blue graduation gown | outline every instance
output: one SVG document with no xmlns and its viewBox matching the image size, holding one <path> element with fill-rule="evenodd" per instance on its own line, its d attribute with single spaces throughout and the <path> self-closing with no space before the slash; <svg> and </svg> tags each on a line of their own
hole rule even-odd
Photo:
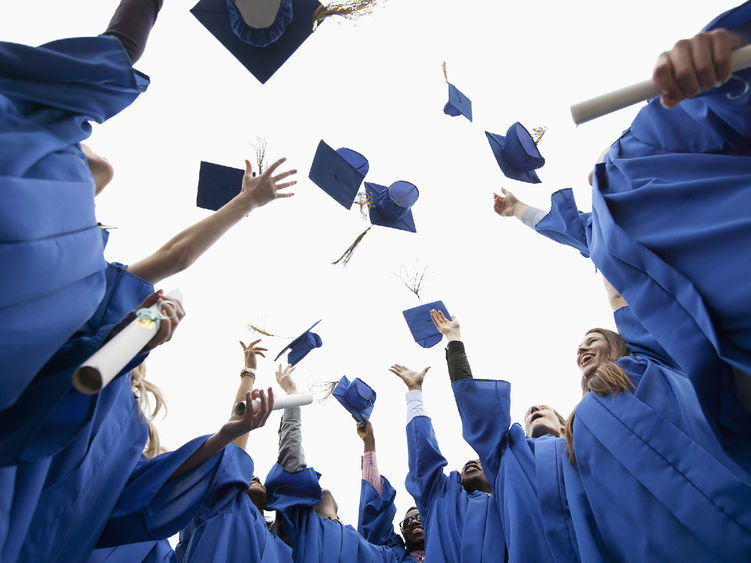
<svg viewBox="0 0 751 563">
<path fill-rule="evenodd" d="M 579 561 L 579 550 L 573 532 L 573 524 L 566 499 L 561 496 L 560 478 L 562 455 L 561 445 L 565 448 L 565 440 L 549 436 L 534 439 L 527 438 L 521 426 L 510 422 L 510 383 L 501 380 L 463 379 L 451 383 L 463 425 L 463 436 L 479 456 L 486 476 L 491 484 L 496 505 L 494 509 L 500 514 L 509 562 Z"/>
<path fill-rule="evenodd" d="M 252 458 L 234 444 L 225 454 L 213 480 L 212 492 L 188 524 L 180 532 L 180 541 L 176 548 L 177 560 L 181 562 L 252 563 L 292 563 L 292 549 L 269 531 L 263 516 L 251 502 L 246 492 L 249 487 L 254 468 Z"/>
<path fill-rule="evenodd" d="M 751 262 L 743 258 L 751 243 L 751 201 L 749 157 L 751 153 L 750 68 L 735 73 L 725 85 L 682 103 L 668 111 L 654 98 L 639 113 L 628 130 L 612 145 L 603 163 L 596 165 L 591 218 L 582 217 L 587 233 L 581 237 L 581 223 L 566 233 L 587 248 L 595 264 L 634 309 L 634 313 L 691 378 L 708 417 L 714 422 L 727 409 L 722 403 L 723 367 L 718 358 L 751 375 Z M 707 28 L 747 29 L 751 19 L 751 3 L 747 2 L 715 19 Z M 537 230 L 554 227 L 542 221 Z"/>
<path fill-rule="evenodd" d="M 507 429 L 509 389 L 507 382 L 463 379 L 452 384 L 462 419 L 464 437 L 480 455 L 486 475 L 491 476 L 506 529 L 510 560 L 539 560 L 517 549 L 539 549 L 542 542 L 524 543 L 542 533 L 556 561 L 732 560 L 750 552 L 751 515 L 747 508 L 751 500 L 748 474 L 725 454 L 703 415 L 691 383 L 632 314 L 627 306 L 614 313 L 619 332 L 629 343 L 629 355 L 616 362 L 637 386 L 635 392 L 603 397 L 588 393 L 577 408 L 573 434 L 578 466 L 568 463 L 565 440 L 552 437 L 527 440 L 518 424 Z M 506 519 L 513 525 L 524 520 L 520 539 L 507 529 Z M 542 525 L 535 523 L 537 506 Z"/>
<path fill-rule="evenodd" d="M 0 438 L 0 464 L 10 464 L 0 469 L 0 560 L 16 560 L 26 544 L 33 544 L 32 553 L 43 552 L 79 533 L 77 521 L 56 517 L 68 510 L 85 510 L 88 499 L 100 499 L 100 495 L 118 495 L 138 460 L 146 440 L 146 426 L 132 393 L 129 373 L 117 378 L 96 396 L 85 396 L 72 389 L 70 382 L 73 369 L 98 348 L 120 318 L 139 304 L 153 289 L 152 284 L 127 272 L 121 264 L 110 264 L 106 272 L 106 293 L 94 315 L 57 353 L 47 364 L 40 375 L 11 408 L 0 414 L 0 421 L 4 430 Z M 31 524 L 48 520 L 54 521 L 54 530 L 40 530 Z M 87 510 L 99 510 L 95 503 Z"/>
<path fill-rule="evenodd" d="M 3 367 L 3 376 L 0 380 L 0 411 L 7 409 L 15 402 L 40 369 L 65 342 L 96 310 L 105 290 L 103 244 L 94 211 L 94 182 L 78 143 L 91 135 L 89 121 L 103 122 L 129 105 L 148 86 L 148 78 L 134 71 L 120 41 L 110 36 L 58 40 L 36 48 L 0 41 L 0 160 L 0 188 L 3 204 L 0 208 L 0 308 L 0 363 Z"/>
<path fill-rule="evenodd" d="M 358 515 L 358 532 L 370 543 L 390 547 L 398 562 L 415 563 L 415 557 L 410 556 L 402 538 L 395 532 L 393 522 L 396 512 L 395 502 L 396 491 L 387 479 L 381 476 L 383 490 L 380 496 L 371 483 L 363 479 L 361 483 L 360 501 Z"/>
<path fill-rule="evenodd" d="M 416 416 L 408 424 L 406 429 L 407 435 L 409 470 L 405 483 L 408 490 L 413 497 L 420 512 L 425 532 L 425 545 L 426 559 L 434 562 L 463 563 L 495 562 L 503 560 L 505 553 L 505 543 L 502 525 L 493 495 L 477 491 L 468 494 L 461 485 L 459 472 L 453 470 L 448 477 L 442 472 L 447 462 L 440 452 L 430 418 L 426 416 Z"/>
<path fill-rule="evenodd" d="M 95 549 L 87 560 L 87 563 L 177 563 L 175 552 L 170 545 L 168 540 L 164 540 L 135 543 L 106 548 Z"/>
<path fill-rule="evenodd" d="M 351 526 L 342 524 L 319 516 L 313 507 L 321 501 L 321 489 L 318 482 L 319 474 L 312 468 L 303 469 L 296 472 L 288 472 L 276 463 L 267 476 L 265 485 L 267 490 L 267 509 L 278 510 L 278 515 L 282 520 L 282 530 L 293 551 L 293 558 L 296 563 L 378 563 L 385 562 L 394 563 L 398 559 L 389 547 L 371 544 Z"/>
</svg>

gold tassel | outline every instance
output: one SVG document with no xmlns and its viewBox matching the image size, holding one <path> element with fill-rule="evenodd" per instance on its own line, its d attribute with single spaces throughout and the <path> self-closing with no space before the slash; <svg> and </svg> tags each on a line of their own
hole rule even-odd
<svg viewBox="0 0 751 563">
<path fill-rule="evenodd" d="M 548 129 L 546 126 L 541 126 L 539 127 L 533 128 L 532 132 L 532 136 L 536 147 Z"/>
<path fill-rule="evenodd" d="M 343 266 L 346 266 L 349 261 L 350 260 L 355 249 L 359 244 L 363 238 L 372 227 L 372 225 L 361 233 L 342 255 L 338 259 L 332 263 L 332 265 L 338 265 L 341 261 Z"/>
<path fill-rule="evenodd" d="M 313 395 L 316 402 L 320 403 L 327 399 L 332 394 L 334 389 L 338 383 L 338 381 L 331 382 L 316 382 L 309 386 L 309 392 Z"/>
<path fill-rule="evenodd" d="M 373 201 L 370 195 L 365 192 L 360 192 L 357 197 L 355 203 L 360 207 L 360 211 L 361 217 L 365 220 L 369 220 L 369 211 L 373 205 Z"/>
<path fill-rule="evenodd" d="M 343 0 L 345 1 L 333 2 L 325 6 L 319 6 L 314 13 L 313 18 L 313 31 L 315 31 L 319 23 L 328 17 L 336 15 L 343 17 L 346 19 L 353 20 L 363 15 L 370 14 L 372 11 L 381 0 Z"/>
<path fill-rule="evenodd" d="M 272 334 L 250 323 L 247 323 L 247 328 L 252 331 L 268 337 L 277 337 L 277 335 Z"/>
<path fill-rule="evenodd" d="M 444 76 L 446 83 L 448 83 L 449 82 L 447 76 L 447 66 L 445 60 L 442 64 L 442 68 Z"/>
<path fill-rule="evenodd" d="M 400 279 L 407 288 L 420 300 L 422 299 L 420 293 L 429 269 L 426 265 L 420 272 L 419 261 L 416 261 L 414 274 L 408 271 L 406 267 L 402 265 L 401 270 Z"/>
</svg>

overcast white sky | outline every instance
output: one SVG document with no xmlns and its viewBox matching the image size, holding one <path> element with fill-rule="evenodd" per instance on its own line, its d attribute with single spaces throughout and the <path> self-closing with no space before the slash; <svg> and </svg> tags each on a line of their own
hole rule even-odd
<svg viewBox="0 0 751 563">
<path fill-rule="evenodd" d="M 380 471 L 397 487 L 398 520 L 413 502 L 402 485 L 407 471 L 404 386 L 387 368 L 396 362 L 418 369 L 431 365 L 423 391 L 449 470 L 475 456 L 464 442 L 445 367 L 443 344 L 424 350 L 413 341 L 400 311 L 420 303 L 397 278 L 401 267 L 427 266 L 431 273 L 423 288 L 423 302 L 439 299 L 459 318 L 474 376 L 512 382 L 512 419 L 520 421 L 530 404 L 547 403 L 566 416 L 579 400 L 579 376 L 574 357 L 581 337 L 589 327 L 614 325 L 595 267 L 575 252 L 546 240 L 512 219 L 501 219 L 492 210 L 492 193 L 504 186 L 532 205 L 547 208 L 552 191 L 571 186 L 582 209 L 589 210 L 588 173 L 601 150 L 621 134 L 637 111 L 635 107 L 575 128 L 568 112 L 570 104 L 649 77 L 657 55 L 739 2 L 685 0 L 615 1 L 389 0 L 373 14 L 356 22 L 327 20 L 264 86 L 248 73 L 188 11 L 194 2 L 166 0 L 145 55 L 135 67 L 152 77 L 151 87 L 131 107 L 95 130 L 89 144 L 113 163 L 117 175 L 97 202 L 99 221 L 119 228 L 111 233 L 106 255 L 109 260 L 130 263 L 149 255 L 176 233 L 210 213 L 194 206 L 200 160 L 241 167 L 257 136 L 268 139 L 270 162 L 283 155 L 299 172 L 295 196 L 257 209 L 188 270 L 161 284 L 166 289 L 181 288 L 187 314 L 171 343 L 153 352 L 147 363 L 149 378 L 165 390 L 170 412 L 159 424 L 163 442 L 172 449 L 195 437 L 215 432 L 229 415 L 243 358 L 238 341 L 256 338 L 244 326 L 251 321 L 274 333 L 295 336 L 314 323 L 324 343 L 297 366 L 297 384 L 360 376 L 379 393 L 373 417 Z M 386 185 L 398 179 L 413 181 L 421 192 L 414 211 L 417 234 L 374 227 L 346 267 L 330 265 L 366 226 L 356 208 L 346 211 L 306 178 L 320 139 L 335 147 L 346 146 L 364 154 L 371 164 L 366 180 Z M 308 460 L 339 501 L 341 519 L 356 526 L 362 445 L 350 416 L 332 399 L 303 409 L 304 441 Z M 0 2 L 0 38 L 34 45 L 58 38 L 103 32 L 117 2 L 100 0 Z M 530 128 L 545 124 L 549 129 L 539 146 L 548 163 L 539 172 L 543 184 L 525 184 L 506 179 L 496 164 L 483 132 L 502 133 L 517 119 Z M 252 432 L 247 448 L 262 479 L 276 460 L 278 414 L 273 414 L 265 428 Z M 449 80 L 473 101 L 474 123 L 441 113 L 448 92 L 440 66 L 446 60 Z M 276 354 L 289 340 L 264 338 L 270 354 L 259 365 L 258 385 L 273 385 Z"/>
</svg>

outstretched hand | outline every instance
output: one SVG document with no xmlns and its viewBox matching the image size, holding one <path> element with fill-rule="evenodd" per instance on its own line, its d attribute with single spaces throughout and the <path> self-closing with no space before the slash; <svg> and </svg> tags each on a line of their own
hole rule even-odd
<svg viewBox="0 0 751 563">
<path fill-rule="evenodd" d="M 515 216 L 518 207 L 522 204 L 514 194 L 504 188 L 501 188 L 503 195 L 501 195 L 494 193 L 494 211 L 501 216 L 506 217 Z"/>
<path fill-rule="evenodd" d="M 254 177 L 251 164 L 249 160 L 245 160 L 246 170 L 243 180 L 242 190 L 238 197 L 246 198 L 251 209 L 262 206 L 269 202 L 279 198 L 286 198 L 295 195 L 291 192 L 280 192 L 284 189 L 296 184 L 297 180 L 281 183 L 281 180 L 297 173 L 295 169 L 286 171 L 274 176 L 273 175 L 276 170 L 282 163 L 286 161 L 286 158 L 281 158 L 272 164 L 260 175 Z"/>
<path fill-rule="evenodd" d="M 666 108 L 673 108 L 683 99 L 697 95 L 728 80 L 731 74 L 731 52 L 742 45 L 742 41 L 734 34 L 725 29 L 716 29 L 711 31 L 699 33 L 690 39 L 678 41 L 671 50 L 659 55 L 653 73 L 653 80 L 661 94 L 661 104 Z"/>
<path fill-rule="evenodd" d="M 296 368 L 288 364 L 283 369 L 281 364 L 279 364 L 276 373 L 276 379 L 281 388 L 289 395 L 297 393 L 296 383 L 292 380 L 291 375 Z"/>
<path fill-rule="evenodd" d="M 274 402 L 273 392 L 272 388 L 268 388 L 267 392 L 257 389 L 247 392 L 245 398 L 245 404 L 243 409 L 237 409 L 231 418 L 222 428 L 219 432 L 220 436 L 229 443 L 244 434 L 262 426 L 266 423 L 273 406 Z M 252 401 L 259 398 L 260 404 L 255 410 Z"/>
<path fill-rule="evenodd" d="M 388 370 L 398 376 L 405 384 L 409 390 L 421 390 L 425 375 L 430 368 L 430 366 L 426 367 L 420 372 L 413 371 L 406 367 L 398 364 L 394 364 Z"/>
<path fill-rule="evenodd" d="M 461 339 L 460 325 L 457 317 L 455 316 L 450 320 L 445 317 L 442 311 L 433 309 L 430 312 L 431 318 L 437 330 L 441 333 L 446 336 L 448 342 L 453 341 L 460 341 Z"/>
<path fill-rule="evenodd" d="M 261 339 L 257 339 L 246 346 L 242 341 L 239 342 L 243 348 L 245 364 L 245 367 L 249 369 L 255 370 L 257 366 L 257 356 L 265 357 L 263 352 L 267 351 L 267 348 L 259 347 L 256 345 L 261 342 Z"/>
</svg>

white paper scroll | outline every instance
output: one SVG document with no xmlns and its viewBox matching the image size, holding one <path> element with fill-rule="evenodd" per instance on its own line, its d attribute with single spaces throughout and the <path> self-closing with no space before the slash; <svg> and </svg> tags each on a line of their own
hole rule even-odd
<svg viewBox="0 0 751 563">
<path fill-rule="evenodd" d="M 576 125 L 580 124 L 654 97 L 660 93 L 651 79 L 628 86 L 576 104 L 571 106 L 571 114 Z M 731 55 L 731 65 L 734 72 L 751 66 L 751 45 L 747 45 L 734 51 Z"/>
<path fill-rule="evenodd" d="M 74 372 L 72 381 L 75 388 L 80 392 L 91 395 L 97 393 L 113 380 L 122 369 L 133 359 L 154 336 L 158 330 L 158 322 L 149 318 L 137 318 L 128 325 L 88 359 Z M 175 289 L 165 294 L 166 299 L 174 298 L 182 302 L 182 295 L 179 290 Z M 156 316 L 160 316 L 158 304 L 154 304 L 149 309 Z"/>
<path fill-rule="evenodd" d="M 308 393 L 299 393 L 279 397 L 275 396 L 272 410 L 279 410 L 290 407 L 296 407 L 311 404 L 314 400 L 313 394 Z M 234 409 L 234 414 L 241 416 L 245 413 L 245 401 L 237 402 Z M 252 401 L 253 411 L 259 410 L 261 403 L 260 399 L 255 399 Z"/>
</svg>

